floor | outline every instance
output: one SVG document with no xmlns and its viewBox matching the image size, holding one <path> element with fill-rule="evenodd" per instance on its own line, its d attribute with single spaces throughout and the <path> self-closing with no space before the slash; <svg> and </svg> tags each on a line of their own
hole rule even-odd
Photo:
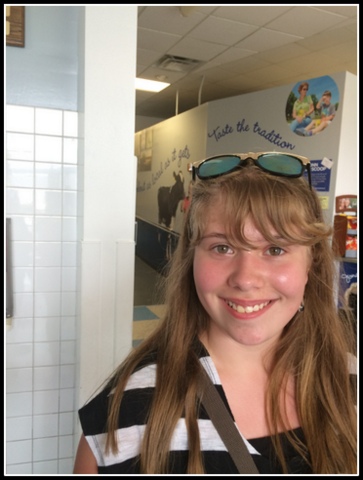
<svg viewBox="0 0 363 480">
<path fill-rule="evenodd" d="M 135 272 L 134 295 L 133 339 L 133 346 L 136 346 L 154 329 L 163 313 L 164 306 L 159 304 L 157 300 L 157 285 L 160 280 L 160 274 L 137 256 L 135 258 Z"/>
</svg>

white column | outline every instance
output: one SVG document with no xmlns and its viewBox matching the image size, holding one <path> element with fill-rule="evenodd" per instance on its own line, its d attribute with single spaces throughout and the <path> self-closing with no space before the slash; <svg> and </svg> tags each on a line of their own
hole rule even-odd
<svg viewBox="0 0 363 480">
<path fill-rule="evenodd" d="M 84 170 L 80 177 L 80 200 L 83 196 L 79 219 L 80 257 L 79 328 L 79 395 L 77 407 L 83 404 L 112 370 L 131 349 L 134 284 L 136 169 L 136 160 L 134 156 L 135 96 L 134 82 L 136 66 L 137 5 L 85 6 L 84 28 L 80 28 L 80 51 L 84 50 L 84 65 L 80 69 L 79 93 L 81 142 L 80 155 Z"/>
</svg>

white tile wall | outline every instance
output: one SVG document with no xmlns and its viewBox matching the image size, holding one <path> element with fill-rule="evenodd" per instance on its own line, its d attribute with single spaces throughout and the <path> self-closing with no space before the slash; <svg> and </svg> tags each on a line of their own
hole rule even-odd
<svg viewBox="0 0 363 480">
<path fill-rule="evenodd" d="M 12 327 L 7 333 L 6 340 L 7 338 L 7 345 L 10 345 L 12 343 L 31 343 L 33 340 L 33 323 L 32 318 L 28 318 L 24 317 L 25 318 L 14 318 L 12 322 Z"/>
<path fill-rule="evenodd" d="M 6 474 L 72 474 L 73 462 L 75 399 L 77 240 L 78 126 L 78 116 L 77 112 L 9 105 L 6 108 L 6 216 L 11 218 L 11 242 L 14 314 L 10 328 L 7 332 L 6 363 Z"/>
<path fill-rule="evenodd" d="M 13 133 L 8 132 L 6 136 L 6 156 L 7 160 L 13 159 L 18 160 L 25 160 L 34 161 L 34 135 L 27 134 Z"/>
</svg>

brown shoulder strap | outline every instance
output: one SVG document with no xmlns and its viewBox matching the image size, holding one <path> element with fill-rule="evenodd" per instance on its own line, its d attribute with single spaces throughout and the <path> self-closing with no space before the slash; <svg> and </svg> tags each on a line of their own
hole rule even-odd
<svg viewBox="0 0 363 480">
<path fill-rule="evenodd" d="M 222 439 L 238 469 L 239 473 L 248 474 L 259 474 L 255 464 L 233 420 L 214 385 L 206 372 L 203 372 L 202 378 L 203 384 L 203 392 L 201 400 L 210 418 Z"/>
</svg>

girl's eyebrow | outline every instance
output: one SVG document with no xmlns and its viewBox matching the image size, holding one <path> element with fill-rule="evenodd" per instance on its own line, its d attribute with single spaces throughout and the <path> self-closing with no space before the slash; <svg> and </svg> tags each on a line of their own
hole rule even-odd
<svg viewBox="0 0 363 480">
<path fill-rule="evenodd" d="M 222 239 L 227 240 L 227 236 L 225 234 L 216 232 L 213 232 L 206 235 L 202 235 L 200 239 L 202 240 L 210 238 L 218 238 Z"/>
<path fill-rule="evenodd" d="M 213 238 L 214 239 L 220 239 L 228 242 L 228 238 L 226 234 L 217 232 L 211 232 L 211 233 L 204 235 L 200 236 L 200 241 L 207 239 Z M 285 238 L 280 235 L 276 234 L 277 235 L 273 236 L 273 241 L 276 241 L 276 243 L 283 244 L 289 244 L 289 243 Z M 265 238 L 266 242 L 271 242 L 270 240 L 266 239 Z"/>
</svg>

